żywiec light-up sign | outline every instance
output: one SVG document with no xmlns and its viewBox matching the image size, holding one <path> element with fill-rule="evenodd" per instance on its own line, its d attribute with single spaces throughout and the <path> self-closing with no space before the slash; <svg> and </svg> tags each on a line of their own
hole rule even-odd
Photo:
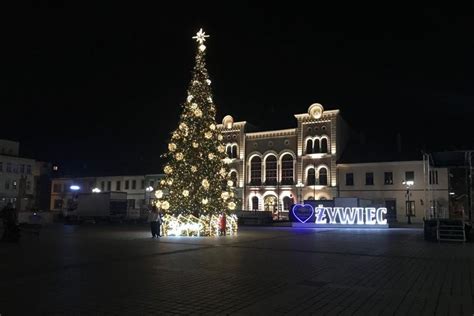
<svg viewBox="0 0 474 316">
<path fill-rule="evenodd" d="M 324 207 L 321 205 L 315 208 L 309 204 L 297 204 L 292 207 L 292 212 L 295 219 L 302 223 L 308 223 L 313 220 L 315 224 L 322 224 L 355 225 L 387 225 L 386 215 L 387 213 L 387 208 L 379 208 L 369 207 L 365 208 L 361 207 Z"/>
</svg>

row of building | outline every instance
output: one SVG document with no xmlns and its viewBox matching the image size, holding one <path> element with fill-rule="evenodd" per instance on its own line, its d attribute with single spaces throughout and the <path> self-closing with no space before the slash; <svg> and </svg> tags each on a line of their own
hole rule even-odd
<svg viewBox="0 0 474 316">
<path fill-rule="evenodd" d="M 453 183 L 459 182 L 448 164 L 436 163 L 431 155 L 415 152 L 407 155 L 399 149 L 391 153 L 387 145 L 379 151 L 362 143 L 355 144 L 350 142 L 350 131 L 339 110 L 325 110 L 321 104 L 315 103 L 309 107 L 307 113 L 295 114 L 296 123 L 294 128 L 269 131 L 258 131 L 245 121 L 235 122 L 231 116 L 225 116 L 218 128 L 224 136 L 228 163 L 239 202 L 239 209 L 272 212 L 275 217 L 287 218 L 292 204 L 309 200 L 327 201 L 339 197 L 358 198 L 374 205 L 388 207 L 388 220 L 402 222 L 409 216 L 412 222 L 421 222 L 425 218 L 459 216 L 469 216 L 468 211 L 472 202 L 459 202 L 462 194 L 470 199 L 470 192 L 460 194 Z M 70 178 L 51 178 L 51 164 L 19 157 L 19 143 L 1 141 L 0 150 L 1 202 L 17 201 L 18 197 L 29 201 L 29 205 L 60 212 L 72 208 L 78 195 L 82 193 L 101 192 L 126 192 L 128 209 L 140 209 L 149 205 L 162 175 L 156 174 Z M 468 177 L 467 173 L 458 177 Z"/>
</svg>

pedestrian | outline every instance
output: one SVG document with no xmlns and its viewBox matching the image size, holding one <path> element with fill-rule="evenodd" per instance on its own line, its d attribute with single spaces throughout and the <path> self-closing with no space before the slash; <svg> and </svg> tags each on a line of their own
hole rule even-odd
<svg viewBox="0 0 474 316">
<path fill-rule="evenodd" d="M 222 235 L 226 236 L 226 215 L 224 211 L 220 216 L 219 219 L 219 234 Z"/>
<path fill-rule="evenodd" d="M 152 238 L 158 237 L 159 235 L 159 222 L 160 218 L 159 216 L 157 207 L 154 205 L 151 210 L 148 217 L 148 220 L 150 224 L 151 234 L 152 234 Z"/>
<path fill-rule="evenodd" d="M 161 237 L 163 234 L 162 235 L 161 230 L 163 223 L 163 215 L 161 211 L 159 209 L 158 212 L 158 227 L 157 231 L 158 233 L 158 237 Z"/>
<path fill-rule="evenodd" d="M 3 220 L 4 231 L 2 237 L 2 241 L 16 242 L 20 239 L 20 234 L 17 222 L 16 212 L 14 208 L 12 203 L 9 203 L 2 209 L 1 216 Z"/>
</svg>

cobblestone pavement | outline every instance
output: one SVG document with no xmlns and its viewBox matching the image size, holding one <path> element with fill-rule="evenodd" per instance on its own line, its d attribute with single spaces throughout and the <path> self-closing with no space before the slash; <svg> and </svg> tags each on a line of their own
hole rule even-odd
<svg viewBox="0 0 474 316">
<path fill-rule="evenodd" d="M 474 244 L 443 244 L 424 242 L 421 229 L 360 230 L 269 228 L 241 228 L 237 236 L 206 238 L 167 237 L 156 240 L 150 238 L 146 226 L 64 226 L 58 225 L 43 229 L 40 237 L 24 236 L 20 244 L 0 243 L 0 316 L 17 315 L 49 315 L 104 314 L 117 315 L 168 314 L 229 314 L 248 315 L 259 314 L 278 315 L 282 314 L 399 315 L 473 315 Z"/>
</svg>

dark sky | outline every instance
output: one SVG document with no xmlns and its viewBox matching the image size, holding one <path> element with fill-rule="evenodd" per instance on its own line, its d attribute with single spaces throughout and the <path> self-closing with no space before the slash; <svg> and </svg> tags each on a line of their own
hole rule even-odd
<svg viewBox="0 0 474 316">
<path fill-rule="evenodd" d="M 281 6 L 271 2 L 222 1 L 222 5 L 176 1 L 171 4 L 160 4 L 155 7 L 83 7 L 33 8 L 12 14 L 2 29 L 1 110 L 0 138 L 21 140 L 23 155 L 56 162 L 65 170 L 80 172 L 160 172 L 160 155 L 165 149 L 168 136 L 177 124 L 181 104 L 184 100 L 194 61 L 195 44 L 191 38 L 201 26 L 209 34 L 207 62 L 218 110 L 218 122 L 226 114 L 251 122 L 262 130 L 295 127 L 294 113 L 304 113 L 312 102 L 320 102 L 327 109 L 339 108 L 347 122 L 357 131 L 361 131 L 376 142 L 393 144 L 397 132 L 401 132 L 404 144 L 435 149 L 473 148 L 474 98 L 474 3 L 457 1 L 440 6 L 402 5 L 390 4 L 364 6 L 359 3 L 352 5 L 331 1 L 332 5 L 311 5 L 286 1 Z"/>
</svg>

